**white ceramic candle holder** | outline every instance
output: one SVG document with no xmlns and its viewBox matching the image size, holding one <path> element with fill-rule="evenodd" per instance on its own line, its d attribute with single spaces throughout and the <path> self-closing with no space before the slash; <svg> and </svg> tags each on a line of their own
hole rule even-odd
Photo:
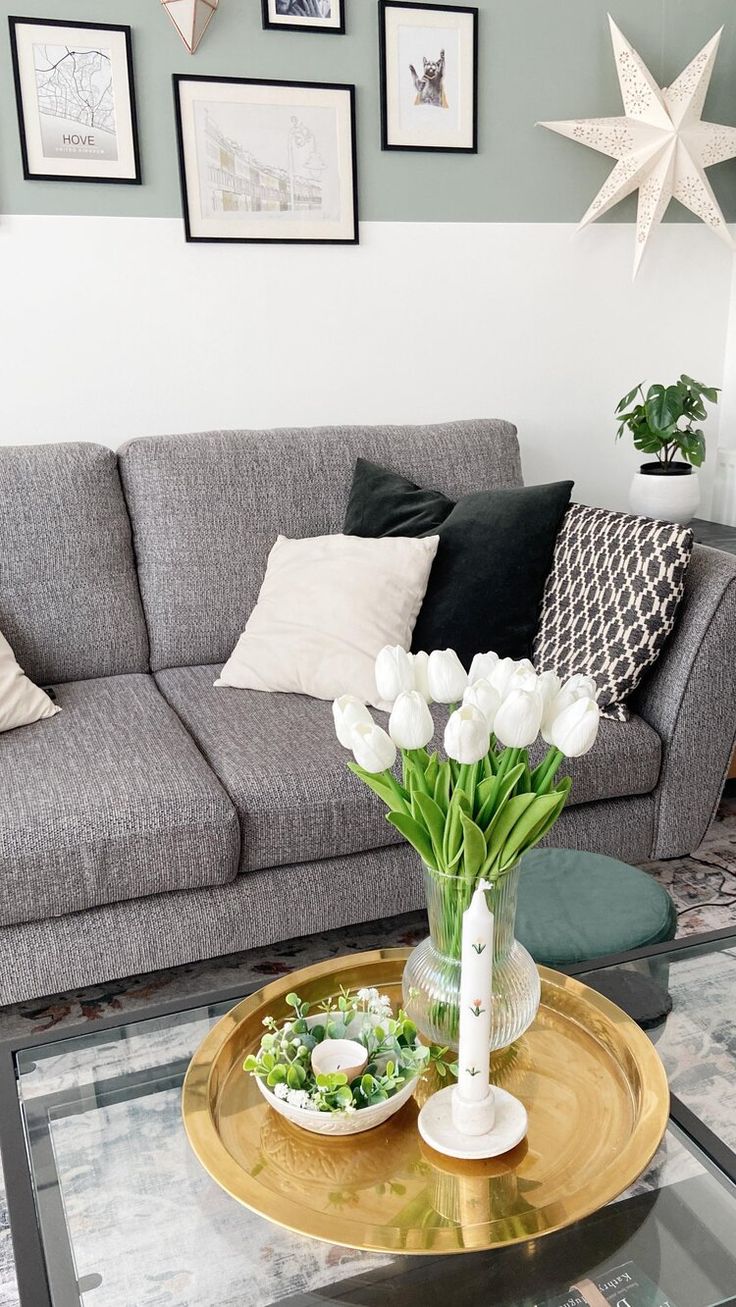
<svg viewBox="0 0 736 1307">
<path fill-rule="evenodd" d="M 528 1123 L 526 1110 L 521 1102 L 508 1092 L 499 1088 L 491 1088 L 486 1099 L 470 1102 L 460 1096 L 457 1085 L 453 1085 L 438 1091 L 422 1107 L 418 1120 L 418 1128 L 421 1136 L 428 1145 L 439 1153 L 462 1160 L 470 1160 L 494 1157 L 504 1154 L 520 1143 L 527 1133 Z"/>
</svg>

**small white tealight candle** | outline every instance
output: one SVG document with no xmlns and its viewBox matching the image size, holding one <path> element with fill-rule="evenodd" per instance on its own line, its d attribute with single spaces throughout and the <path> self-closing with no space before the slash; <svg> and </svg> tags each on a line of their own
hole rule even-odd
<svg viewBox="0 0 736 1307">
<path fill-rule="evenodd" d="M 315 1075 L 327 1075 L 341 1072 L 347 1076 L 348 1084 L 356 1079 L 364 1070 L 368 1060 L 367 1049 L 360 1042 L 344 1039 L 326 1039 L 314 1047 L 311 1056 L 311 1064 Z"/>
</svg>

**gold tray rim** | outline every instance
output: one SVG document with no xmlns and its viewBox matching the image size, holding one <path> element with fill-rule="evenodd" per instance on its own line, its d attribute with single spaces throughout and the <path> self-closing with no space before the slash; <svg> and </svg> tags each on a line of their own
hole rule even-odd
<svg viewBox="0 0 736 1307">
<path fill-rule="evenodd" d="M 440 1238 L 427 1248 L 401 1246 L 377 1232 L 390 1233 L 391 1227 L 364 1227 L 366 1239 L 356 1243 L 354 1222 L 332 1213 L 326 1230 L 324 1216 L 263 1188 L 242 1169 L 221 1141 L 210 1111 L 210 1082 L 220 1052 L 242 1021 L 308 983 L 383 962 L 390 964 L 406 963 L 411 948 L 375 949 L 328 959 L 278 977 L 245 997 L 215 1023 L 193 1055 L 183 1081 L 181 1102 L 184 1128 L 196 1158 L 220 1188 L 255 1214 L 289 1231 L 327 1243 L 375 1253 L 408 1256 L 459 1255 L 522 1243 L 556 1232 L 593 1214 L 627 1189 L 640 1176 L 654 1156 L 667 1128 L 670 1110 L 670 1093 L 665 1069 L 654 1045 L 630 1016 L 603 995 L 571 977 L 539 964 L 541 983 L 572 993 L 593 1009 L 600 1019 L 622 1032 L 639 1070 L 642 1097 L 638 1121 L 615 1163 L 616 1178 L 606 1182 L 613 1164 L 600 1173 L 586 1200 L 554 1222 L 499 1241 L 490 1237 L 485 1245 L 481 1239 L 470 1248 L 448 1242 L 442 1247 L 442 1234 L 452 1235 L 451 1231 L 434 1231 Z M 336 1141 L 324 1138 L 327 1146 Z"/>
</svg>

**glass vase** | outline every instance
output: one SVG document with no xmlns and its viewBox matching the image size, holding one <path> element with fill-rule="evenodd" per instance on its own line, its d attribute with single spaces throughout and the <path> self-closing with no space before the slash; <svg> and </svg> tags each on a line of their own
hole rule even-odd
<svg viewBox="0 0 736 1307">
<path fill-rule="evenodd" d="M 462 917 L 470 902 L 475 885 L 458 876 L 438 872 L 423 866 L 430 935 L 413 950 L 406 964 L 403 977 L 403 1005 L 422 1035 L 434 1043 L 458 1050 Z M 492 992 L 491 1052 L 506 1047 L 521 1036 L 535 1018 L 540 1003 L 540 980 L 536 966 L 528 952 L 514 937 L 518 882 L 520 866 L 517 862 L 486 894 L 489 908 L 494 913 L 494 938 Z"/>
</svg>

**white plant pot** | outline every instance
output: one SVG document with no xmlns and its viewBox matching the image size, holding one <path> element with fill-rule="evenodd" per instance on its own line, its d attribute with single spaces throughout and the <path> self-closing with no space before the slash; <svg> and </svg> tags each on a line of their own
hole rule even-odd
<svg viewBox="0 0 736 1307">
<path fill-rule="evenodd" d="M 630 507 L 635 514 L 654 519 L 685 524 L 689 522 L 696 513 L 700 499 L 698 472 L 693 468 L 688 475 L 667 475 L 638 471 L 633 475 L 629 495 Z"/>
</svg>

